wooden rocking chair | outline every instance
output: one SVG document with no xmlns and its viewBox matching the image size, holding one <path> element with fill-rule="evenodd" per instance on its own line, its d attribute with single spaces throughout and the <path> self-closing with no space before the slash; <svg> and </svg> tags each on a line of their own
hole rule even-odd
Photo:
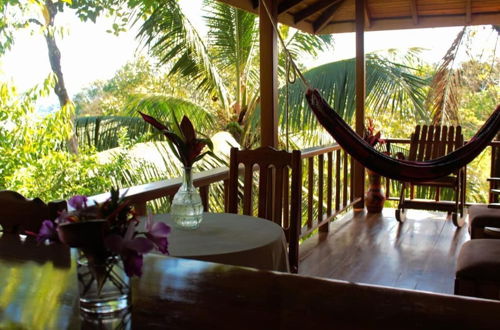
<svg viewBox="0 0 500 330">
<path fill-rule="evenodd" d="M 417 209 L 445 211 L 451 214 L 452 220 L 455 226 L 460 227 L 464 224 L 464 213 L 466 177 L 465 172 L 465 166 L 456 172 L 448 176 L 429 181 L 415 182 L 403 182 L 402 185 L 399 204 L 395 214 L 396 218 L 399 222 L 404 222 L 406 215 L 406 209 Z M 418 125 L 411 137 L 410 148 L 408 159 L 412 161 L 425 161 L 443 156 L 449 153 L 463 145 L 464 141 L 460 126 L 455 127 L 441 126 L 422 126 Z M 435 200 L 415 200 L 414 186 L 428 186 L 435 187 Z M 454 201 L 444 201 L 440 200 L 440 188 L 451 188 L 454 192 Z M 410 199 L 406 199 L 406 188 L 410 187 Z"/>
</svg>

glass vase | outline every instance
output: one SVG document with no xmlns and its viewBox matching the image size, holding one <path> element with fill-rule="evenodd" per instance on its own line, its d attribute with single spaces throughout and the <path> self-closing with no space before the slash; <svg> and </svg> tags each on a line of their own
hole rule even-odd
<svg viewBox="0 0 500 330">
<path fill-rule="evenodd" d="M 184 168 L 183 182 L 177 193 L 175 195 L 172 201 L 171 208 L 171 215 L 176 226 L 182 229 L 196 229 L 199 227 L 202 220 L 203 211 L 203 207 L 200 195 L 197 189 L 193 185 L 192 174 L 192 170 L 189 166 Z"/>
<path fill-rule="evenodd" d="M 129 278 L 124 271 L 120 257 L 114 256 L 109 256 L 103 259 L 90 255 L 81 253 L 77 265 L 77 271 L 80 299 L 80 308 L 82 312 L 103 317 L 112 317 L 117 313 L 124 311 L 130 306 L 130 287 Z"/>
</svg>

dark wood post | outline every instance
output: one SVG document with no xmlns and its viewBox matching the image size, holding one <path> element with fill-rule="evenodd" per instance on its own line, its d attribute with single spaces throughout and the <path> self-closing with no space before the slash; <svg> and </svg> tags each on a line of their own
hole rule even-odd
<svg viewBox="0 0 500 330">
<path fill-rule="evenodd" d="M 278 58 L 277 35 L 264 5 L 261 3 L 259 10 L 260 18 L 260 92 L 261 114 L 261 146 L 268 146 L 277 147 L 278 141 Z M 277 23 L 278 9 L 278 1 L 274 0 L 262 0 L 266 5 L 273 17 L 273 21 Z"/>
<path fill-rule="evenodd" d="M 364 126 L 365 90 L 365 65 L 364 42 L 364 35 L 365 21 L 364 16 L 365 4 L 365 0 L 356 0 L 356 51 L 356 106 L 355 129 L 358 134 L 362 135 L 364 130 Z M 358 162 L 354 160 L 354 169 L 353 173 L 354 179 L 354 199 L 361 198 L 360 202 L 356 203 L 354 206 L 355 209 L 364 209 L 364 167 Z"/>
</svg>

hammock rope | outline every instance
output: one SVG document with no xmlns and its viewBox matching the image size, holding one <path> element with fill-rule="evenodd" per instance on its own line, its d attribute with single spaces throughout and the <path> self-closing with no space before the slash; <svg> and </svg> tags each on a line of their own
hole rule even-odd
<svg viewBox="0 0 500 330">
<path fill-rule="evenodd" d="M 393 158 L 377 150 L 370 145 L 352 129 L 322 97 L 318 90 L 312 88 L 299 69 L 279 32 L 278 28 L 272 17 L 265 1 L 261 1 L 270 20 L 280 40 L 286 55 L 296 73 L 306 88 L 306 100 L 319 122 L 330 134 L 342 148 L 365 167 L 384 176 L 392 179 L 413 182 L 432 180 L 446 176 L 465 166 L 479 155 L 488 145 L 498 132 L 500 128 L 500 104 L 495 110 L 488 119 L 472 138 L 463 146 L 442 157 L 426 161 L 412 161 Z"/>
</svg>

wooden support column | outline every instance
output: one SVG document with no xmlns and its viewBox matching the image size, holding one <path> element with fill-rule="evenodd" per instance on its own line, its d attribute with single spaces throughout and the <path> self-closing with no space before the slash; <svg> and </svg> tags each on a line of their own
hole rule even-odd
<svg viewBox="0 0 500 330">
<path fill-rule="evenodd" d="M 278 147 L 278 58 L 277 35 L 264 6 L 261 4 L 259 8 L 260 22 L 260 92 L 261 114 L 261 146 Z M 273 17 L 274 22 L 277 22 L 278 10 L 278 0 L 260 0 L 266 3 L 268 9 Z"/>
<path fill-rule="evenodd" d="M 365 18 L 365 0 L 355 0 L 356 24 L 356 105 L 355 129 L 357 133 L 362 136 L 364 131 L 364 126 L 365 116 L 364 112 L 365 108 L 365 63 L 364 40 Z M 364 208 L 364 177 L 365 179 L 364 167 L 358 162 L 354 161 L 353 181 L 354 199 L 361 198 L 361 201 L 355 204 L 354 208 L 359 210 Z"/>
</svg>

